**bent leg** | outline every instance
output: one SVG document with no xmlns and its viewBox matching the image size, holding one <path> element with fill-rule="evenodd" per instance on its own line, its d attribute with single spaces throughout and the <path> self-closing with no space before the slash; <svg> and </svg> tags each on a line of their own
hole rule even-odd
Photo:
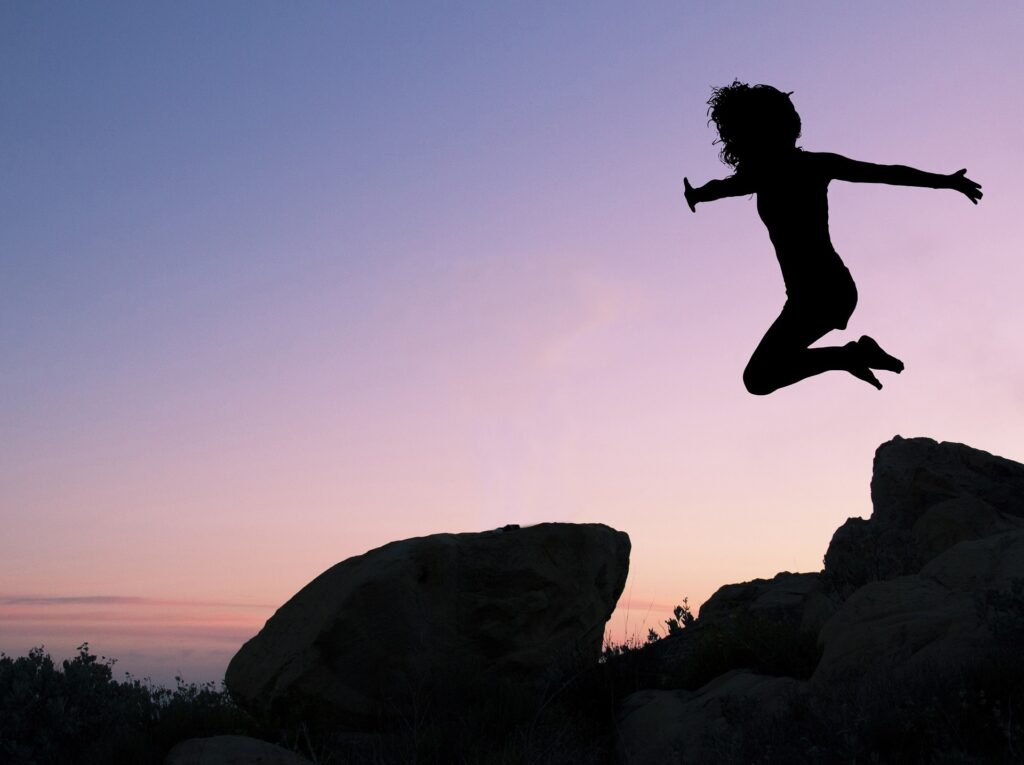
<svg viewBox="0 0 1024 765">
<path fill-rule="evenodd" d="M 809 377 L 831 370 L 846 371 L 880 389 L 881 384 L 870 370 L 865 357 L 865 350 L 853 342 L 838 347 L 812 348 L 807 347 L 833 329 L 829 324 L 795 308 L 788 302 L 782 312 L 766 333 L 755 350 L 743 374 L 744 383 L 748 391 L 755 395 L 765 395 Z"/>
<path fill-rule="evenodd" d="M 812 368 L 808 368 L 807 359 L 803 358 L 809 351 L 808 346 L 825 335 L 830 329 L 807 321 L 787 303 L 780 315 L 769 328 L 755 350 L 743 373 L 744 385 L 752 395 L 765 395 L 831 368 L 827 364 L 823 366 L 821 362 L 842 360 L 827 352 L 823 359 L 817 360 L 812 357 L 811 361 L 819 361 Z M 818 350 L 842 352 L 838 347 Z"/>
</svg>

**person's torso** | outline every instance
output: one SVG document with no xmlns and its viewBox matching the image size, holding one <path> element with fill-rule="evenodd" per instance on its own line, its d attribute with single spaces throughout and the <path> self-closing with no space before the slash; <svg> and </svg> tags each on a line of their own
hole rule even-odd
<svg viewBox="0 0 1024 765">
<path fill-rule="evenodd" d="M 828 223 L 828 184 L 830 179 L 818 171 L 812 155 L 798 150 L 791 160 L 779 165 L 757 182 L 757 209 L 776 251 L 788 290 L 807 282 L 816 283 L 833 278 L 842 278 L 848 274 L 830 239 Z"/>
</svg>

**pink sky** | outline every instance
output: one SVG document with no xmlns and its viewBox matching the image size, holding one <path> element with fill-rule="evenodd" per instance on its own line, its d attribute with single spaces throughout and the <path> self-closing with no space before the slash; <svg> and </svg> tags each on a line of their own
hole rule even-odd
<svg viewBox="0 0 1024 765">
<path fill-rule="evenodd" d="M 818 3 L 616 6 L 530 4 L 485 11 L 470 3 L 431 13 L 418 5 L 218 9 L 178 5 L 159 18 L 105 5 L 108 19 L 23 7 L 0 10 L 0 96 L 17 107 L 0 125 L 0 157 L 12 182 L 0 194 L 0 351 L 0 510 L 0 650 L 16 655 L 39 643 L 61 656 L 83 641 L 137 675 L 218 680 L 232 653 L 295 591 L 333 563 L 399 538 L 551 521 L 601 522 L 628 532 L 633 544 L 630 579 L 609 631 L 617 641 L 660 623 L 685 596 L 697 606 L 721 584 L 818 568 L 832 533 L 849 515 L 868 515 L 872 451 L 895 433 L 963 442 L 1024 461 L 1020 195 L 1024 16 L 1015 4 L 867 3 L 846 7 Z M 854 378 L 831 373 L 762 399 L 745 393 L 741 369 L 785 298 L 778 266 L 751 199 L 733 199 L 687 211 L 681 183 L 724 176 L 704 113 L 710 87 L 737 78 L 793 90 L 806 148 L 946 173 L 965 166 L 986 192 L 977 209 L 954 192 L 834 183 L 830 192 L 832 239 L 858 282 L 860 304 L 841 343 L 868 332 L 908 364 L 880 393 Z"/>
</svg>

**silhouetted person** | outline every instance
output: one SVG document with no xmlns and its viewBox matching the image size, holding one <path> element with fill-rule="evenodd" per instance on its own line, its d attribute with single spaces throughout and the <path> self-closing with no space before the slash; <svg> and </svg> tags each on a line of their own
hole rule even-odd
<svg viewBox="0 0 1024 765">
<path fill-rule="evenodd" d="M 887 166 L 855 161 L 837 154 L 808 152 L 796 147 L 802 124 L 788 94 L 767 85 L 750 86 L 735 80 L 730 86 L 713 89 L 708 114 L 718 129 L 721 160 L 735 169 L 733 176 L 694 189 L 684 177 L 685 197 L 692 212 L 697 204 L 732 196 L 757 195 L 757 209 L 774 245 L 786 286 L 787 302 L 751 357 L 742 377 L 749 392 L 760 396 L 829 370 L 843 370 L 881 389 L 881 384 L 871 370 L 903 371 L 904 365 L 867 336 L 840 347 L 808 348 L 832 329 L 845 329 L 858 299 L 853 279 L 831 243 L 828 226 L 827 187 L 831 180 L 954 189 L 976 203 L 982 196 L 979 185 L 965 176 L 966 169 L 946 176 L 897 165 Z"/>
</svg>

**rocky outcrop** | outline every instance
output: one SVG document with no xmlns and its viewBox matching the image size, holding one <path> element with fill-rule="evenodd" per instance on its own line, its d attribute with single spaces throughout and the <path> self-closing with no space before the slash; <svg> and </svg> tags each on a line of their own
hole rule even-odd
<svg viewBox="0 0 1024 765">
<path fill-rule="evenodd" d="M 756 579 L 749 582 L 725 585 L 719 588 L 700 608 L 700 619 L 719 621 L 745 615 L 761 615 L 798 624 L 802 621 L 805 601 L 818 587 L 818 574 L 781 572 L 771 579 Z"/>
<path fill-rule="evenodd" d="M 267 742 L 244 736 L 223 735 L 204 738 L 189 739 L 178 744 L 170 751 L 164 761 L 164 765 L 312 765 L 311 761 L 300 756 L 291 751 Z"/>
<path fill-rule="evenodd" d="M 338 746 L 366 753 L 378 745 L 395 741 L 392 760 L 408 762 L 417 751 L 441 761 L 490 761 L 515 741 L 517 762 L 603 762 L 613 744 L 600 738 L 612 729 L 622 763 L 869 762 L 931 761 L 939 749 L 967 762 L 1007 761 L 1020 724 L 1008 714 L 1024 705 L 1024 668 L 1018 658 L 1024 635 L 1024 466 L 960 444 L 896 437 L 875 452 L 871 517 L 850 519 L 833 534 L 822 572 L 790 573 L 722 587 L 703 605 L 697 618 L 678 614 L 670 635 L 645 646 L 612 650 L 599 661 L 604 626 L 622 590 L 628 566 L 629 541 L 625 534 L 601 525 L 546 524 L 475 534 L 443 534 L 396 542 L 339 563 L 298 592 L 232 660 L 225 682 L 235 698 L 275 731 L 298 721 L 318 727 Z M 614 721 L 606 716 L 609 688 L 619 702 Z M 1003 687 L 992 707 L 983 706 L 994 686 Z M 506 736 L 489 749 L 493 729 Z M 954 722 L 955 739 L 945 741 L 949 721 Z M 467 755 L 466 740 L 479 747 Z"/>
<path fill-rule="evenodd" d="M 913 671 L 940 666 L 951 673 L 984 650 L 992 641 L 991 624 L 984 606 L 986 596 L 1012 592 L 1016 582 L 1024 582 L 1024 531 L 1016 530 L 958 544 L 932 560 L 917 574 L 869 584 L 856 591 L 825 625 L 820 634 L 823 654 L 812 680 L 817 683 L 830 682 L 875 671 L 890 672 Z"/>
<path fill-rule="evenodd" d="M 849 761 L 878 755 L 856 749 L 866 737 L 848 721 L 869 719 L 851 703 L 904 703 L 924 716 L 888 722 L 888 707 L 870 711 L 880 731 L 897 724 L 908 730 L 927 728 L 938 694 L 955 685 L 961 691 L 971 672 L 1019 674 L 1019 660 L 1012 659 L 1024 637 L 1024 465 L 959 444 L 896 437 L 876 450 L 871 488 L 873 511 L 869 519 L 851 518 L 833 534 L 822 573 L 781 573 L 772 578 L 723 586 L 702 606 L 696 623 L 637 652 L 635 677 L 656 687 L 628 695 L 618 708 L 619 748 L 623 762 L 744 762 L 773 741 L 789 745 L 764 761 L 792 762 L 801 756 L 810 734 L 818 738 L 821 761 Z M 796 731 L 788 742 L 776 735 L 780 719 Z M 690 681 L 723 673 L 695 691 Z M 801 728 L 792 719 L 814 719 L 818 728 Z M 747 735 L 746 750 L 732 744 Z M 915 701 L 912 688 L 928 696 Z M 889 701 L 873 702 L 881 691 Z M 944 709 L 959 709 L 959 698 Z M 839 724 L 842 735 L 830 733 Z"/>
<path fill-rule="evenodd" d="M 962 444 L 936 441 L 928 438 L 902 438 L 898 436 L 878 448 L 875 456 L 871 488 L 873 519 L 887 525 L 909 528 L 930 509 L 949 499 L 972 498 L 998 512 L 1018 517 L 1024 516 L 1024 465 Z"/>
<path fill-rule="evenodd" d="M 748 619 L 759 619 L 779 623 L 801 631 L 817 631 L 836 609 L 833 599 L 827 596 L 823 590 L 820 574 L 816 572 L 804 573 L 781 572 L 771 579 L 756 579 L 745 583 L 723 585 L 700 607 L 700 621 L 704 624 L 712 623 L 723 624 L 729 621 Z"/>
<path fill-rule="evenodd" d="M 844 598 L 865 584 L 918 572 L 924 564 L 957 543 L 1024 527 L 1024 465 L 960 444 L 934 441 L 926 438 L 903 439 L 898 436 L 876 450 L 871 488 L 873 511 L 870 519 L 851 518 L 835 532 L 825 556 L 824 584 Z"/>
<path fill-rule="evenodd" d="M 225 678 L 229 690 L 242 704 L 257 714 L 365 728 L 445 690 L 466 699 L 474 687 L 492 689 L 503 683 L 541 691 L 560 673 L 576 665 L 597 663 L 605 628 L 628 575 L 629 536 L 600 524 L 549 524 L 479 533 L 441 534 L 395 542 L 334 565 L 293 596 L 232 659 Z"/>
</svg>

